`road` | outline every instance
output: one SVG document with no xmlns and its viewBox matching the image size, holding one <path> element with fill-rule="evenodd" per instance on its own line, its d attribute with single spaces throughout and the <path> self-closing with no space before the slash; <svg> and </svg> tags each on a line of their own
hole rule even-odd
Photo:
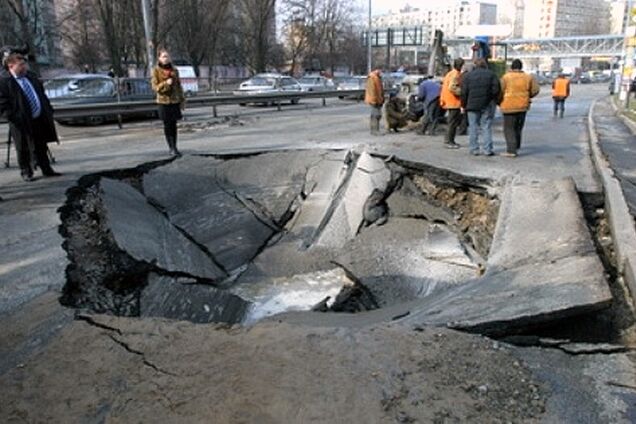
<svg viewBox="0 0 636 424">
<path fill-rule="evenodd" d="M 412 132 L 373 137 L 368 134 L 367 109 L 361 103 L 332 100 L 324 108 L 319 101 L 309 101 L 277 111 L 273 108 L 253 107 L 224 109 L 219 112 L 232 116 L 240 110 L 241 115 L 226 122 L 223 117 L 213 118 L 203 110 L 188 111 L 179 144 L 184 154 L 236 153 L 266 150 L 325 148 L 347 149 L 366 144 L 373 151 L 456 171 L 467 175 L 502 180 L 510 179 L 541 180 L 573 176 L 580 191 L 594 193 L 600 190 L 588 152 L 585 118 L 591 102 L 604 94 L 604 86 L 576 86 L 564 120 L 552 120 L 551 100 L 544 94 L 535 101 L 528 117 L 525 137 L 520 157 L 516 159 L 471 157 L 466 148 L 450 152 L 442 147 L 442 137 L 420 136 Z M 160 122 L 154 121 L 127 124 L 122 131 L 114 125 L 98 127 L 60 127 L 62 144 L 51 146 L 57 160 L 56 169 L 65 175 L 55 179 L 41 179 L 30 184 L 23 183 L 16 168 L 0 170 L 0 195 L 6 200 L 0 204 L 0 226 L 5 234 L 0 245 L 0 313 L 4 313 L 49 290 L 59 290 L 64 281 L 65 257 L 57 230 L 59 223 L 56 210 L 64 200 L 64 193 L 78 178 L 87 173 L 136 166 L 145 162 L 167 159 Z M 504 144 L 500 116 L 495 123 L 495 149 L 503 152 Z M 459 137 L 458 142 L 466 147 L 468 137 Z"/>
<path fill-rule="evenodd" d="M 414 409 L 408 390 L 427 386 L 431 380 L 423 377 L 423 363 L 437 381 L 432 387 L 453 388 L 444 393 L 429 388 L 425 398 L 437 406 L 441 397 L 446 404 L 433 419 L 441 420 L 459 406 L 467 420 L 476 410 L 495 415 L 472 415 L 475 420 L 493 421 L 497 412 L 513 410 L 513 406 L 489 402 L 485 394 L 511 392 L 507 389 L 530 378 L 551 381 L 561 398 L 550 398 L 548 422 L 568 422 L 561 419 L 575 409 L 578 422 L 594 422 L 602 414 L 619 423 L 616 413 L 625 406 L 614 398 L 600 398 L 589 395 L 607 392 L 608 373 L 616 384 L 631 385 L 626 379 L 634 367 L 625 355 L 594 355 L 570 356 L 556 350 L 504 348 L 488 339 L 441 330 L 406 335 L 388 326 L 379 331 L 322 330 L 268 326 L 239 330 L 142 320 L 104 319 L 91 325 L 73 319 L 73 312 L 60 306 L 57 300 L 65 280 L 67 259 L 58 230 L 60 220 L 57 210 L 65 201 L 67 190 L 88 173 L 133 167 L 144 163 L 168 159 L 160 122 L 127 123 L 122 131 L 115 126 L 59 128 L 63 144 L 52 147 L 62 177 L 23 183 L 16 168 L 0 169 L 0 229 L 0 381 L 14 394 L 11 403 L 0 402 L 0 418 L 10 411 L 12 417 L 58 421 L 73 407 L 83 411 L 82 420 L 93 421 L 156 415 L 155 404 L 176 420 L 195 420 L 203 413 L 214 414 L 227 407 L 227 422 L 274 422 L 288 414 L 321 420 L 306 411 L 298 411 L 294 393 L 308 393 L 306 402 L 316 402 L 310 412 L 317 415 L 336 406 L 342 422 L 351 422 L 353 412 L 369 406 L 368 417 L 383 413 L 378 405 L 404 419 L 400 408 Z M 521 154 L 517 159 L 474 157 L 468 153 L 466 136 L 458 139 L 463 148 L 453 152 L 443 148 L 443 137 L 420 136 L 412 131 L 375 137 L 368 133 L 368 109 L 361 103 L 330 100 L 324 108 L 318 99 L 278 111 L 261 107 L 219 107 L 220 118 L 213 118 L 206 109 L 188 111 L 179 136 L 183 154 L 233 154 L 273 150 L 312 149 L 361 149 L 452 170 L 468 176 L 489 178 L 501 184 L 510 180 L 529 182 L 572 177 L 581 193 L 601 193 L 589 152 L 586 119 L 591 102 L 607 93 L 605 85 L 574 86 L 564 119 L 552 119 L 552 103 L 547 92 L 536 98 L 529 114 Z M 532 383 L 517 388 L 526 399 L 517 403 L 532 409 L 504 420 L 515 421 L 541 410 L 544 392 Z M 495 122 L 495 151 L 505 150 L 500 116 Z M 47 415 L 31 403 L 33 399 L 53 405 Z M 455 370 L 471 370 L 460 382 L 452 380 Z M 228 387 L 219 393 L 239 393 L 238 398 L 215 396 L 217 387 Z M 340 395 L 325 396 L 324 384 L 332 384 Z M 202 357 L 205 368 L 200 375 L 192 370 Z M 633 403 L 623 388 L 612 394 Z M 145 409 L 133 408 L 135 399 L 146 400 Z M 58 368 L 71 371 L 67 378 L 56 375 Z M 379 393 L 372 391 L 379 378 L 383 382 Z M 426 354 L 416 362 L 412 362 L 420 350 Z M 235 359 L 224 365 L 222 354 Z M 258 409 L 265 405 L 282 405 L 272 409 Z M 137 389 L 135 394 L 127 390 L 128 383 Z M 72 398 L 90 390 L 86 398 Z M 65 402 L 55 400 L 69 392 Z M 113 395 L 110 384 L 120 387 Z M 365 400 L 357 402 L 355 391 Z M 483 383 L 498 374 L 493 383 Z M 163 366 L 181 364 L 167 370 Z"/>
</svg>

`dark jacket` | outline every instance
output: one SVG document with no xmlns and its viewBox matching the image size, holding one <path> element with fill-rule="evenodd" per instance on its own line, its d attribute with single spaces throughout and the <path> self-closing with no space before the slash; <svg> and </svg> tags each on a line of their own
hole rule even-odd
<svg viewBox="0 0 636 424">
<path fill-rule="evenodd" d="M 27 99 L 18 83 L 8 71 L 4 70 L 0 72 L 0 116 L 5 116 L 9 122 L 11 135 L 16 144 L 27 142 L 27 137 L 32 135 L 33 121 L 29 104 Z M 58 141 L 56 130 L 53 118 L 53 110 L 49 100 L 45 93 L 42 83 L 34 73 L 30 72 L 26 76 L 37 93 L 42 109 L 41 114 L 44 124 L 38 128 L 39 139 L 34 141 L 45 143 L 54 142 Z"/>
<path fill-rule="evenodd" d="M 385 116 L 388 128 L 392 129 L 405 127 L 408 123 L 407 116 L 405 109 L 405 101 L 399 98 L 396 97 L 389 99 L 385 106 Z"/>
<path fill-rule="evenodd" d="M 499 80 L 494 72 L 488 69 L 482 68 L 476 68 L 462 77 L 461 98 L 462 107 L 468 111 L 481 111 L 487 108 L 491 103 L 499 100 L 501 90 Z"/>
</svg>

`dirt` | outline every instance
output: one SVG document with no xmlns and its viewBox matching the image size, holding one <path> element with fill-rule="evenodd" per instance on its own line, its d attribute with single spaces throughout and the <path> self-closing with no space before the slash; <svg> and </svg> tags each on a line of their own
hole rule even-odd
<svg viewBox="0 0 636 424">
<path fill-rule="evenodd" d="M 238 423 L 325 422 L 332 423 L 421 422 L 444 423 L 467 422 L 539 422 L 545 409 L 546 389 L 535 380 L 524 364 L 515 358 L 508 347 L 488 339 L 442 329 L 407 330 L 387 325 L 363 329 L 312 329 L 276 323 L 263 323 L 251 328 L 92 316 L 73 323 L 43 352 L 0 378 L 3 392 L 0 414 L 6 421 L 49 422 L 145 422 L 149 421 Z"/>
<path fill-rule="evenodd" d="M 466 237 L 474 247 L 476 251 L 486 258 L 490 249 L 496 226 L 499 209 L 499 201 L 483 192 L 474 192 L 470 188 L 448 187 L 440 186 L 431 179 L 421 175 L 412 175 L 412 179 L 426 197 L 430 198 L 432 202 L 448 207 L 455 212 L 457 219 L 456 226 Z"/>
</svg>

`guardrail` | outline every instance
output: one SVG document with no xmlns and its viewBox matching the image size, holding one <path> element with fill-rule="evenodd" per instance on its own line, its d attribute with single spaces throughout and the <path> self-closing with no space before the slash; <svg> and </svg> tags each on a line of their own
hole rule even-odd
<svg viewBox="0 0 636 424">
<path fill-rule="evenodd" d="M 267 103 L 276 105 L 280 111 L 282 102 L 303 99 L 323 98 L 323 106 L 327 98 L 344 97 L 360 97 L 364 95 L 364 90 L 332 90 L 334 91 L 281 93 L 267 94 L 239 95 L 227 95 L 221 96 L 215 95 L 197 96 L 189 97 L 186 102 L 188 107 L 202 107 L 211 106 L 215 108 L 213 113 L 216 117 L 216 107 L 226 105 L 235 105 Z M 85 117 L 123 115 L 150 112 L 157 110 L 157 105 L 152 99 L 142 101 L 130 101 L 103 103 L 71 104 L 54 104 L 54 115 L 56 119 L 69 119 Z"/>
</svg>

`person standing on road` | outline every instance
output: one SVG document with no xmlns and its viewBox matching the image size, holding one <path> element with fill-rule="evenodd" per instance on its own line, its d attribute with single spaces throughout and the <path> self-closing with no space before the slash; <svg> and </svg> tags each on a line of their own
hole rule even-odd
<svg viewBox="0 0 636 424">
<path fill-rule="evenodd" d="M 382 74 L 381 69 L 376 68 L 368 75 L 365 96 L 365 103 L 370 106 L 371 110 L 370 119 L 370 129 L 371 135 L 380 135 L 380 121 L 382 117 L 382 108 L 384 104 L 384 89 L 382 83 Z"/>
<path fill-rule="evenodd" d="M 152 78 L 152 88 L 156 92 L 157 96 L 156 100 L 159 108 L 159 117 L 163 121 L 165 138 L 172 156 L 182 156 L 177 147 L 177 121 L 182 119 L 182 111 L 185 106 L 185 98 L 178 71 L 172 64 L 169 53 L 164 49 L 160 49 L 158 57 L 158 65 L 153 69 Z"/>
<path fill-rule="evenodd" d="M 20 53 L 8 53 L 3 62 L 4 69 L 0 73 L 0 116 L 5 115 L 9 122 L 9 128 L 11 136 L 14 141 L 23 180 L 29 182 L 34 180 L 33 171 L 37 166 L 45 177 L 52 177 L 61 175 L 53 170 L 49 160 L 47 143 L 58 141 L 53 115 L 53 110 L 42 84 L 36 75 L 30 71 L 25 57 Z"/>
<path fill-rule="evenodd" d="M 511 70 L 504 75 L 501 79 L 501 85 L 502 99 L 500 106 L 504 119 L 504 135 L 506 140 L 507 150 L 502 156 L 509 157 L 516 157 L 521 145 L 521 138 L 527 112 L 529 110 L 532 98 L 539 94 L 540 88 L 536 80 L 531 75 L 527 74 L 522 71 L 523 63 L 518 59 L 514 59 L 511 65 Z"/>
<path fill-rule="evenodd" d="M 456 149 L 460 147 L 455 141 L 455 137 L 458 129 L 462 122 L 461 103 L 461 71 L 464 64 L 464 59 L 458 58 L 454 60 L 452 70 L 445 75 L 443 82 L 440 97 L 440 106 L 444 109 L 448 111 L 448 122 L 446 134 L 445 147 L 452 149 Z"/>
<path fill-rule="evenodd" d="M 483 138 L 483 154 L 486 156 L 493 156 L 492 123 L 495 113 L 496 107 L 496 103 L 500 95 L 500 84 L 498 79 L 494 72 L 489 69 L 486 59 L 480 58 L 475 61 L 475 69 L 464 76 L 461 88 L 461 97 L 462 109 L 468 113 L 469 128 L 468 126 L 470 145 L 470 153 L 476 156 L 480 154 L 479 137 L 480 130 Z"/>
<path fill-rule="evenodd" d="M 438 123 L 442 117 L 443 111 L 440 105 L 441 84 L 437 81 L 435 81 L 433 76 L 429 75 L 418 87 L 418 98 L 424 105 L 424 115 L 422 119 L 422 125 L 420 131 L 420 134 L 425 135 L 430 126 L 430 135 L 435 135 Z"/>
<path fill-rule="evenodd" d="M 558 113 L 559 118 L 564 118 L 565 101 L 570 95 L 570 82 L 563 73 L 560 73 L 557 78 L 553 81 L 552 88 L 552 95 L 554 102 L 554 117 L 556 118 Z"/>
</svg>

